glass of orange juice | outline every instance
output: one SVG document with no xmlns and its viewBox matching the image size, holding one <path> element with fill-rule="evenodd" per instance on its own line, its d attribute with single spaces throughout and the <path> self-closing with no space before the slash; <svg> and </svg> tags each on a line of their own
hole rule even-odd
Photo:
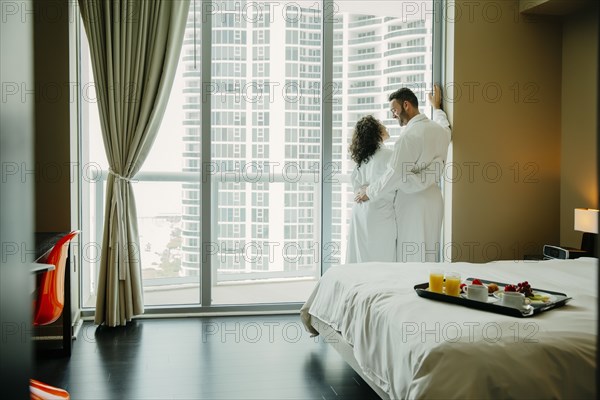
<svg viewBox="0 0 600 400">
<path fill-rule="evenodd" d="M 432 269 L 431 271 L 430 269 L 429 282 L 429 291 L 439 293 L 443 293 L 443 285 L 444 275 L 442 270 L 436 269 Z"/>
<path fill-rule="evenodd" d="M 460 291 L 461 277 L 458 272 L 448 272 L 445 276 L 445 287 L 447 295 L 456 296 L 460 296 Z"/>
</svg>

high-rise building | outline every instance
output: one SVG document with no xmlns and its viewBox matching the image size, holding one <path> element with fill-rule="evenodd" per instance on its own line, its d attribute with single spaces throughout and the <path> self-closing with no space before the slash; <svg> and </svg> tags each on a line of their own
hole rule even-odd
<svg viewBox="0 0 600 400">
<path fill-rule="evenodd" d="M 321 241 L 321 135 L 322 57 L 322 10 L 308 7 L 303 8 L 302 3 L 252 2 L 254 13 L 247 13 L 250 1 L 219 1 L 212 17 L 212 85 L 211 136 L 212 168 L 214 263 L 218 281 L 226 280 L 317 276 L 323 245 Z M 355 122 L 366 114 L 373 114 L 389 126 L 392 137 L 399 135 L 399 127 L 389 114 L 388 94 L 402 86 L 412 86 L 423 104 L 425 86 L 431 75 L 431 28 L 422 20 L 407 21 L 400 17 L 374 16 L 365 1 L 364 14 L 354 6 L 352 12 L 341 10 L 335 14 L 333 53 L 333 97 L 329 101 L 333 101 L 333 169 L 329 171 L 333 183 L 332 238 L 339 251 L 335 256 L 342 263 L 352 202 L 347 176 L 354 167 L 347 153 Z M 200 118 L 201 88 L 200 29 L 194 21 L 202 21 L 199 3 L 191 8 L 182 51 L 185 82 L 185 124 L 183 171 L 200 174 Z M 186 183 L 183 187 L 182 273 L 187 276 L 200 274 L 200 183 Z"/>
<path fill-rule="evenodd" d="M 369 10 L 369 3 L 365 2 L 361 9 L 354 6 L 352 12 L 345 12 L 342 7 L 334 22 L 333 64 L 334 96 L 333 131 L 333 161 L 339 163 L 341 176 L 348 176 L 355 166 L 347 154 L 356 121 L 369 114 L 379 118 L 388 128 L 391 137 L 388 146 L 400 135 L 400 128 L 389 112 L 388 95 L 403 86 L 412 88 L 419 99 L 420 106 L 425 104 L 425 87 L 431 87 L 432 63 L 431 54 L 432 38 L 430 21 L 409 19 L 402 17 L 393 17 L 372 15 L 373 9 Z M 342 263 L 346 252 L 346 240 L 354 197 L 348 185 L 339 184 L 333 186 L 333 219 L 332 240 L 339 245 Z"/>
</svg>

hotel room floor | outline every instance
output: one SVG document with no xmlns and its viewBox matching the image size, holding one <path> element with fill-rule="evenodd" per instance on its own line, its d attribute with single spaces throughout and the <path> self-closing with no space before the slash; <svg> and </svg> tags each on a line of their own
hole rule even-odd
<svg viewBox="0 0 600 400">
<path fill-rule="evenodd" d="M 334 399 L 379 399 L 375 393 L 341 358 L 327 343 L 327 338 L 312 338 L 305 332 L 298 315 L 274 315 L 269 316 L 219 317 L 156 319 L 136 320 L 124 327 L 114 328 L 98 327 L 86 321 L 73 345 L 73 352 L 70 359 L 38 351 L 35 358 L 34 379 L 68 390 L 72 399 Z"/>
</svg>

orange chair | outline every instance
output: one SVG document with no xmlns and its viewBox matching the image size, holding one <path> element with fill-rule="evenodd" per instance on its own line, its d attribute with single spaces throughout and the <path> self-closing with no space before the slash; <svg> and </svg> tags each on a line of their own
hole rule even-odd
<svg viewBox="0 0 600 400">
<path fill-rule="evenodd" d="M 56 388 L 30 378 L 30 400 L 45 400 L 49 399 L 62 400 L 69 400 L 70 396 L 68 392 L 62 389 Z"/>
<path fill-rule="evenodd" d="M 64 308 L 64 297 L 65 275 L 66 262 L 68 253 L 68 244 L 80 231 L 72 231 L 61 238 L 50 251 L 47 257 L 40 262 L 54 265 L 55 269 L 51 271 L 47 271 L 42 274 L 38 288 L 37 295 L 34 301 L 34 318 L 33 322 L 35 326 L 51 324 L 59 318 Z"/>
<path fill-rule="evenodd" d="M 73 231 L 60 238 L 50 251 L 46 257 L 39 261 L 46 264 L 51 264 L 55 266 L 55 270 L 43 272 L 38 284 L 36 298 L 34 301 L 34 326 L 51 324 L 57 320 L 63 312 L 64 306 L 65 276 L 66 263 L 68 254 L 69 243 L 80 231 Z M 47 400 L 51 399 L 66 400 L 70 399 L 69 393 L 65 390 L 48 385 L 30 378 L 30 400 Z"/>
</svg>

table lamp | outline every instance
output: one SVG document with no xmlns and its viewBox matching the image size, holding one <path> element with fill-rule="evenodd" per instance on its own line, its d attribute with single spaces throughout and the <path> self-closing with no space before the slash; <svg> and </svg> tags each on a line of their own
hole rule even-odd
<svg viewBox="0 0 600 400">
<path fill-rule="evenodd" d="M 574 230 L 583 232 L 581 247 L 582 250 L 586 251 L 589 256 L 595 256 L 595 250 L 596 236 L 598 232 L 598 222 L 599 210 L 595 209 L 580 208 L 576 208 L 574 215 Z"/>
</svg>

